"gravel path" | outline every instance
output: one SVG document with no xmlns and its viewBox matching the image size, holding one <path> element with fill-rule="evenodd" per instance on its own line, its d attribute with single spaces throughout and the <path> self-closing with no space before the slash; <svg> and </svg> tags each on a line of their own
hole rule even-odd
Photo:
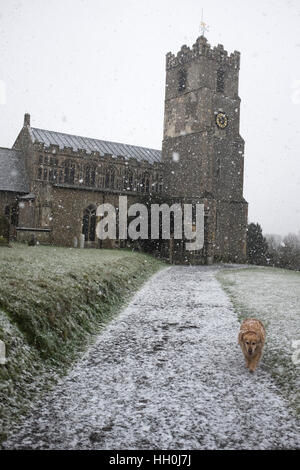
<svg viewBox="0 0 300 470">
<path fill-rule="evenodd" d="M 156 274 L 136 295 L 128 306 L 105 330 L 83 358 L 45 399 L 24 423 L 12 432 L 3 448 L 64 449 L 252 449 L 299 448 L 299 428 L 295 419 L 290 413 L 264 365 L 263 358 L 256 373 L 251 375 L 245 367 L 242 354 L 237 343 L 239 324 L 231 303 L 214 277 L 215 267 L 172 267 Z"/>
</svg>

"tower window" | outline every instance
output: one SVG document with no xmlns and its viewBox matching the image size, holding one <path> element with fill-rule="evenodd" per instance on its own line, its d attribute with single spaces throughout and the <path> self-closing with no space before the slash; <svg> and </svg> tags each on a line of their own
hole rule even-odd
<svg viewBox="0 0 300 470">
<path fill-rule="evenodd" d="M 74 184 L 75 174 L 75 164 L 67 160 L 63 163 L 64 169 L 64 183 L 70 184 Z"/>
<path fill-rule="evenodd" d="M 95 241 L 96 218 L 96 207 L 92 205 L 89 205 L 85 210 L 83 215 L 82 226 L 82 232 L 85 236 L 85 240 L 88 241 Z"/>
<path fill-rule="evenodd" d="M 69 178 L 69 182 L 70 184 L 74 184 L 75 176 L 75 166 L 73 165 L 71 165 L 70 169 Z"/>
<path fill-rule="evenodd" d="M 115 172 L 113 168 L 112 167 L 110 174 L 110 185 L 113 190 L 115 186 Z"/>
<path fill-rule="evenodd" d="M 163 177 L 161 174 L 159 177 L 158 192 L 162 193 L 163 191 Z"/>
<path fill-rule="evenodd" d="M 123 186 L 125 190 L 133 191 L 133 175 L 131 170 L 127 168 L 126 167 L 124 178 Z"/>
<path fill-rule="evenodd" d="M 178 91 L 181 92 L 185 91 L 186 90 L 187 80 L 187 75 L 185 70 L 183 69 L 179 71 L 178 80 Z"/>
<path fill-rule="evenodd" d="M 149 181 L 149 177 L 148 173 L 144 173 L 142 179 L 141 188 L 141 192 L 144 193 L 149 193 L 150 184 Z"/>
<path fill-rule="evenodd" d="M 218 69 L 217 72 L 217 86 L 216 88 L 217 92 L 224 92 L 225 80 L 224 81 L 225 75 L 225 71 L 222 69 Z"/>
<path fill-rule="evenodd" d="M 95 186 L 96 176 L 96 170 L 93 166 L 91 169 L 90 178 L 90 184 L 91 186 Z"/>
<path fill-rule="evenodd" d="M 88 164 L 85 168 L 85 184 L 86 186 L 90 186 L 90 167 Z"/>
<path fill-rule="evenodd" d="M 108 189 L 110 185 L 110 173 L 109 169 L 106 169 L 105 176 L 105 188 Z"/>
<path fill-rule="evenodd" d="M 64 182 L 67 183 L 69 182 L 69 166 L 66 164 L 64 171 Z"/>
</svg>

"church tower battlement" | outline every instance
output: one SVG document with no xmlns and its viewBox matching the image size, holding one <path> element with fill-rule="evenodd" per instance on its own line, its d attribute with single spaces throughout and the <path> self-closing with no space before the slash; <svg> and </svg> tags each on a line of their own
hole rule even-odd
<svg viewBox="0 0 300 470">
<path fill-rule="evenodd" d="M 221 44 L 213 48 L 209 44 L 204 36 L 200 36 L 192 47 L 192 49 L 185 45 L 182 46 L 180 51 L 178 52 L 176 56 L 170 52 L 166 56 L 166 68 L 169 69 L 186 64 L 188 62 L 193 61 L 196 57 L 204 56 L 210 59 L 215 60 L 227 66 L 233 67 L 239 69 L 240 63 L 240 53 L 237 51 L 235 51 L 228 56 L 228 53 Z"/>
</svg>

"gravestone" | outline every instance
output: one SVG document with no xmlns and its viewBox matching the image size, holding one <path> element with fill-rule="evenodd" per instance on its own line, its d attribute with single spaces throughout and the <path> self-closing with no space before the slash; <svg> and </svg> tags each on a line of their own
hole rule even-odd
<svg viewBox="0 0 300 470">
<path fill-rule="evenodd" d="M 0 216 L 0 245 L 8 245 L 9 243 L 9 229 L 10 227 L 9 222 L 5 216 Z"/>
<path fill-rule="evenodd" d="M 37 244 L 35 235 L 33 234 L 32 233 L 28 241 L 28 246 L 35 246 Z"/>
<path fill-rule="evenodd" d="M 84 248 L 85 244 L 85 236 L 86 235 L 82 234 L 80 236 L 80 247 L 81 249 Z"/>
</svg>

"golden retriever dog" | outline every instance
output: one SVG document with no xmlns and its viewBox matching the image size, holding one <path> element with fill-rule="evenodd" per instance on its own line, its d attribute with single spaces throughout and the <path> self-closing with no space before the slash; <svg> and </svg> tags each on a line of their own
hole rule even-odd
<svg viewBox="0 0 300 470">
<path fill-rule="evenodd" d="M 254 372 L 261 357 L 264 344 L 265 340 L 265 329 L 263 323 L 257 319 L 252 318 L 246 319 L 242 323 L 238 337 L 238 342 L 240 346 L 245 357 L 246 363 L 246 367 L 252 372 Z"/>
</svg>

